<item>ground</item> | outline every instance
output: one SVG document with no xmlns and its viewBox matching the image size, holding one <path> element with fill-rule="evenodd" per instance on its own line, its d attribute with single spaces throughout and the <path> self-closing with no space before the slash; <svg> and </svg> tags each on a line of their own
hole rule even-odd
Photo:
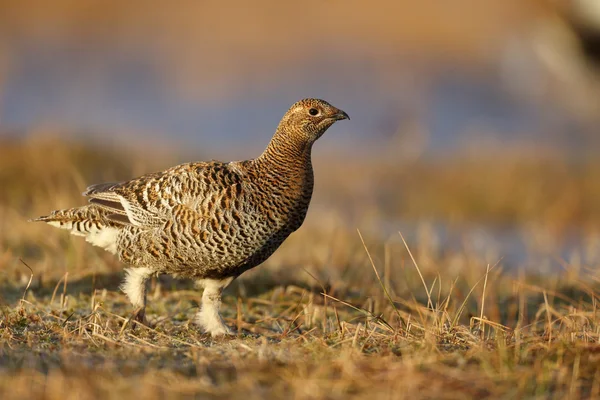
<svg viewBox="0 0 600 400">
<path fill-rule="evenodd" d="M 419 221 L 421 206 L 442 214 L 453 203 L 456 216 L 498 215 L 503 209 L 519 227 L 548 222 L 544 232 L 561 232 L 561 227 L 596 218 L 596 214 L 574 200 L 593 198 L 597 190 L 593 183 L 580 184 L 566 173 L 552 176 L 556 185 L 571 185 L 571 196 L 562 197 L 564 206 L 557 212 L 557 199 L 540 196 L 537 206 L 510 203 L 499 196 L 466 198 L 469 188 L 443 201 L 425 194 L 442 184 L 431 178 L 426 190 L 414 174 L 428 175 L 427 168 L 397 178 L 423 196 L 417 206 L 388 187 L 370 197 L 382 199 L 381 203 L 367 204 L 364 197 L 349 194 L 356 188 L 342 181 L 330 194 L 326 185 L 335 180 L 335 166 L 325 173 L 317 191 L 323 191 L 307 221 L 266 264 L 242 276 L 224 293 L 223 316 L 236 333 L 235 337 L 212 339 L 190 323 L 202 294 L 189 282 L 165 277 L 153 278 L 149 286 L 148 327 L 131 321 L 133 311 L 119 288 L 123 267 L 113 256 L 61 231 L 42 224 L 29 224 L 25 220 L 56 208 L 84 204 L 79 195 L 86 184 L 119 179 L 159 167 L 153 164 L 136 165 L 141 158 L 127 160 L 80 145 L 34 139 L 5 144 L 0 161 L 0 242 L 0 398 L 5 399 L 124 398 L 130 394 L 144 398 L 284 398 L 311 399 L 494 398 L 600 398 L 600 318 L 597 314 L 599 279 L 591 257 L 556 258 L 557 267 L 551 274 L 511 267 L 500 255 L 491 260 L 473 251 L 467 242 L 461 249 L 441 249 L 424 233 L 405 241 L 410 232 L 377 235 L 377 229 L 364 223 L 382 214 L 405 219 L 408 215 L 396 215 L 391 199 L 401 200 Z M 367 216 L 350 221 L 331 214 L 342 195 L 360 203 L 336 208 L 342 217 L 364 209 Z M 542 168 L 511 166 L 520 180 L 543 174 Z M 511 196 L 521 202 L 520 193 L 532 189 L 518 181 L 510 181 Z M 472 182 L 456 182 L 460 187 L 472 188 Z M 173 160 L 165 156 L 160 161 L 168 166 Z M 596 232 L 587 232 L 592 245 Z M 510 185 L 498 178 L 495 185 Z"/>
</svg>

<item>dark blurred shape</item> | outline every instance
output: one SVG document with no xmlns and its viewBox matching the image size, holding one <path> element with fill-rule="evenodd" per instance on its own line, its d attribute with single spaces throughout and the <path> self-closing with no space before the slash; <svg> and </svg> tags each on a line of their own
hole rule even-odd
<svg viewBox="0 0 600 400">
<path fill-rule="evenodd" d="M 581 46 L 583 54 L 587 60 L 597 68 L 600 67 L 600 1 L 594 0 L 575 0 L 570 3 L 571 7 L 569 17 L 574 32 Z"/>
</svg>

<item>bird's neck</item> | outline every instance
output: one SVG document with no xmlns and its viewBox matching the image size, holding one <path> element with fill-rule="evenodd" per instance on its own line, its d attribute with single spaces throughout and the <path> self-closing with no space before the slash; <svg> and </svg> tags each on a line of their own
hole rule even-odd
<svg viewBox="0 0 600 400">
<path fill-rule="evenodd" d="M 291 213 L 297 216 L 291 221 L 290 230 L 295 230 L 302 224 L 312 195 L 314 184 L 314 177 L 311 159 L 312 143 L 306 141 L 278 129 L 264 152 L 257 158 L 253 160 L 256 182 L 265 188 L 267 193 L 271 193 L 280 204 L 278 212 L 284 214 Z M 288 222 L 287 216 L 284 220 Z"/>
<path fill-rule="evenodd" d="M 277 130 L 264 152 L 255 161 L 262 165 L 268 165 L 269 169 L 279 172 L 285 173 L 285 171 L 295 172 L 299 169 L 305 169 L 311 166 L 311 159 L 312 143 L 307 140 L 296 135 L 290 134 L 280 127 Z"/>
</svg>

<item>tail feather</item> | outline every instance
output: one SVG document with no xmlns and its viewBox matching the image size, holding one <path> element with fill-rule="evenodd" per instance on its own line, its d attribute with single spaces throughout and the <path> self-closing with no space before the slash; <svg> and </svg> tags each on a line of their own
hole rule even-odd
<svg viewBox="0 0 600 400">
<path fill-rule="evenodd" d="M 29 220 L 35 222 L 45 222 L 53 226 L 63 229 L 69 230 L 71 234 L 85 237 L 87 241 L 106 250 L 114 253 L 116 252 L 117 238 L 119 232 L 123 224 L 107 218 L 106 211 L 94 205 L 90 205 L 82 207 L 54 211 L 49 215 Z"/>
</svg>

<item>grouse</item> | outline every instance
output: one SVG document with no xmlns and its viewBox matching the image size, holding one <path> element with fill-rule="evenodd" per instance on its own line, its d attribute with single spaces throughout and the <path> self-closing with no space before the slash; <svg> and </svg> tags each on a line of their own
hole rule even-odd
<svg viewBox="0 0 600 400">
<path fill-rule="evenodd" d="M 145 323 L 146 280 L 154 274 L 166 274 L 195 280 L 204 288 L 200 310 L 195 317 L 195 322 L 214 337 L 231 333 L 219 314 L 222 290 L 242 273 L 263 263 L 304 221 L 313 191 L 313 172 L 311 154 L 313 144 L 336 121 L 350 118 L 347 114 L 323 100 L 308 98 L 293 104 L 283 117 L 266 149 L 256 159 L 228 162 L 192 162 L 123 182 L 91 185 L 82 195 L 89 197 L 89 206 L 54 211 L 49 215 L 35 219 L 85 237 L 87 241 L 117 255 L 127 266 L 125 279 L 121 287 L 135 308 L 135 320 Z"/>
</svg>

